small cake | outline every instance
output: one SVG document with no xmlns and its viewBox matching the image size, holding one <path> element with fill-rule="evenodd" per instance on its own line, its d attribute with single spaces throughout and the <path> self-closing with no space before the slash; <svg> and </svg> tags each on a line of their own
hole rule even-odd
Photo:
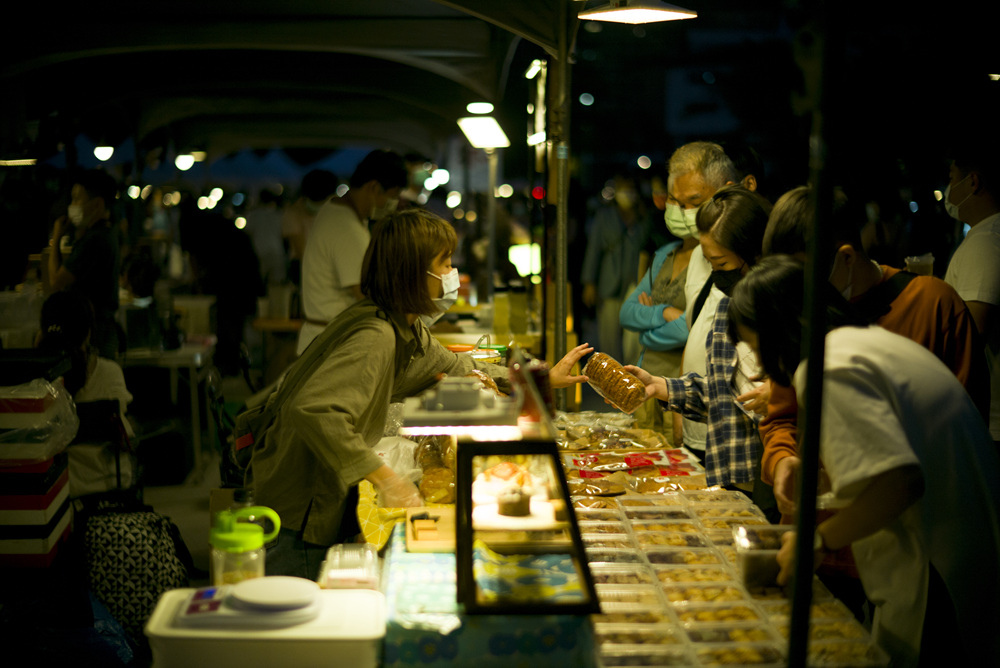
<svg viewBox="0 0 1000 668">
<path fill-rule="evenodd" d="M 498 506 L 498 513 L 505 516 L 522 517 L 530 515 L 530 503 L 531 497 L 519 486 L 513 485 L 505 488 L 499 492 L 497 496 Z"/>
</svg>

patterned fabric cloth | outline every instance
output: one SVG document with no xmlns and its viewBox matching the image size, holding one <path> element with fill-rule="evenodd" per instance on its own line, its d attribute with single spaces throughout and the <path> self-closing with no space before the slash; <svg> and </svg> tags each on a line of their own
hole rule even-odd
<svg viewBox="0 0 1000 668">
<path fill-rule="evenodd" d="M 727 485 L 752 482 L 759 467 L 762 447 L 757 425 L 761 417 L 747 411 L 736 400 L 736 396 L 746 391 L 745 383 L 757 374 L 746 366 L 753 361 L 752 355 L 737 349 L 729 336 L 728 297 L 723 297 L 719 303 L 712 328 L 707 339 L 706 377 L 692 372 L 678 378 L 665 378 L 670 400 L 662 403 L 667 410 L 678 412 L 688 419 L 707 423 L 706 457 L 705 464 L 708 485 Z M 734 385 L 734 381 L 739 382 L 739 389 Z"/>
</svg>

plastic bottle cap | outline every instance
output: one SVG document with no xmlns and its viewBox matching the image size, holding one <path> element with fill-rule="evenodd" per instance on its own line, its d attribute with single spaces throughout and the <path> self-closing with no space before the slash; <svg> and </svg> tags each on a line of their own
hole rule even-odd
<svg viewBox="0 0 1000 668">
<path fill-rule="evenodd" d="M 215 524 L 210 533 L 209 541 L 212 547 L 229 552 L 242 552 L 255 550 L 263 547 L 264 543 L 274 539 L 280 530 L 280 519 L 276 512 L 269 508 L 258 506 L 250 506 L 233 512 L 226 510 L 219 512 L 215 518 Z M 260 525 L 237 521 L 241 518 L 265 516 L 272 521 L 274 525 L 273 531 L 266 535 Z"/>
</svg>

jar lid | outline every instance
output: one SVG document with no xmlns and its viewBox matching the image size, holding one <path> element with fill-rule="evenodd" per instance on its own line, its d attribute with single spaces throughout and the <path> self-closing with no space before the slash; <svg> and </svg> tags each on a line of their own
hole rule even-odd
<svg viewBox="0 0 1000 668">
<path fill-rule="evenodd" d="M 446 349 L 454 353 L 464 353 L 473 351 L 475 348 L 475 346 L 470 344 L 451 344 L 446 346 Z"/>
<path fill-rule="evenodd" d="M 258 525 L 240 522 L 233 525 L 229 531 L 214 529 L 210 532 L 210 544 L 214 548 L 229 552 L 244 552 L 256 550 L 262 548 L 264 544 L 264 537 L 263 528 Z"/>
</svg>

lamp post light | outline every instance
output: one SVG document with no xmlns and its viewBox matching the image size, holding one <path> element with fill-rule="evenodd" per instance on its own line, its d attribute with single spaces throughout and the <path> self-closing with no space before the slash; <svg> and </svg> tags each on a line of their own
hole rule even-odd
<svg viewBox="0 0 1000 668">
<path fill-rule="evenodd" d="M 487 264 L 488 279 L 486 299 L 492 303 L 495 266 L 496 230 L 497 209 L 496 204 L 498 149 L 511 146 L 509 140 L 496 119 L 490 116 L 473 116 L 458 119 L 458 125 L 469 142 L 473 147 L 483 149 L 488 159 L 487 229 L 488 241 Z M 484 301 L 480 296 L 480 302 Z"/>
</svg>

